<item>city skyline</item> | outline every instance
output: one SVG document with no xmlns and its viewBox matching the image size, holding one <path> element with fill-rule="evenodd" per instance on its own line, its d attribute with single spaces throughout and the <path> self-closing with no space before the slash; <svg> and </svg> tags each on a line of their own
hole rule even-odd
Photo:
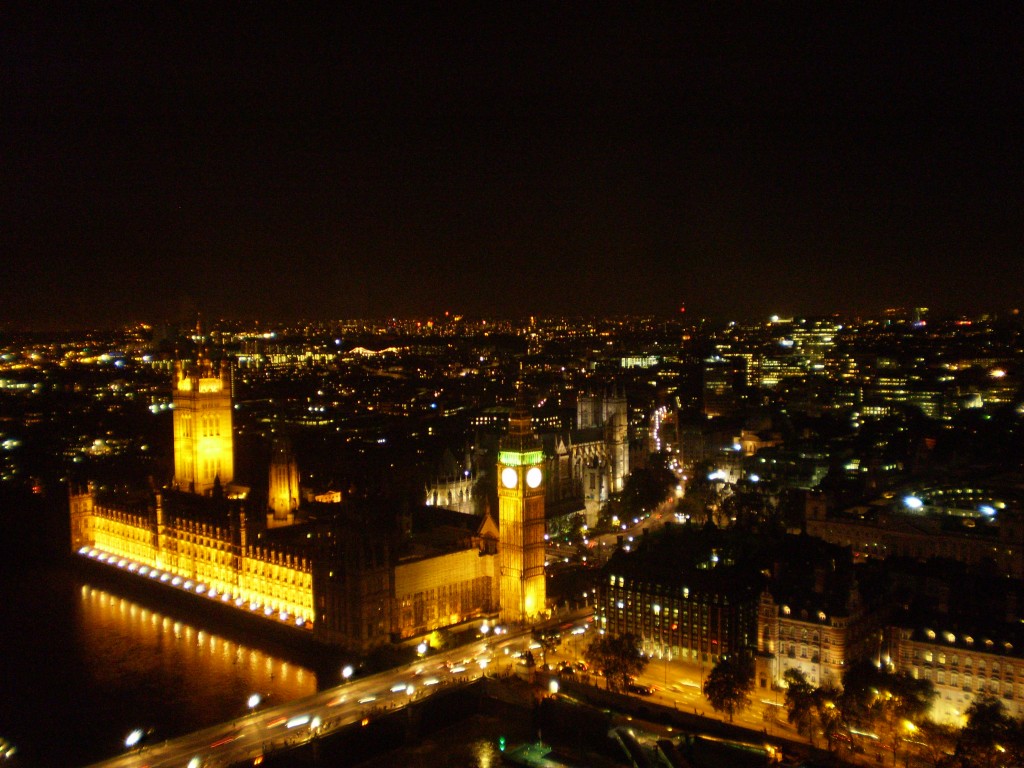
<svg viewBox="0 0 1024 768">
<path fill-rule="evenodd" d="M 403 15 L 350 10 L 329 19 L 271 10 L 144 8 L 116 13 L 20 8 L 3 36 L 7 114 L 3 135 L 6 249 L 0 323 L 17 328 L 92 327 L 177 319 L 190 307 L 209 317 L 292 319 L 460 314 L 483 316 L 653 314 L 713 317 L 876 313 L 888 306 L 927 306 L 952 313 L 1020 306 L 1020 188 L 1019 11 L 870 14 L 815 6 L 768 10 L 718 6 L 629 14 L 506 8 L 473 15 L 413 10 Z"/>
<path fill-rule="evenodd" d="M 650 666 L 622 684 L 617 711 L 660 703 L 669 714 L 705 711 L 677 728 L 685 734 L 734 716 L 709 683 L 740 658 L 752 660 L 742 683 L 756 699 L 734 714 L 759 743 L 791 718 L 780 687 L 801 679 L 836 706 L 844 745 L 863 742 L 867 763 L 887 753 L 913 763 L 919 742 L 884 735 L 884 702 L 915 696 L 907 721 L 922 732 L 951 723 L 959 751 L 971 747 L 973 713 L 998 701 L 990 721 L 1017 729 L 1024 714 L 1024 554 L 1023 325 L 1019 315 L 916 321 L 912 311 L 881 320 L 779 319 L 700 328 L 643 317 L 601 320 L 310 323 L 276 327 L 225 322 L 215 329 L 122 327 L 119 331 L 5 334 L 0 349 L 0 577 L 17 618 L 2 631 L 3 735 L 33 765 L 75 765 L 111 757 L 113 764 L 252 759 L 281 752 L 280 733 L 327 748 L 342 734 L 360 733 L 376 751 L 397 746 L 370 724 L 403 714 L 365 705 L 419 706 L 471 676 L 515 675 L 531 706 L 555 682 L 586 692 L 587 667 L 608 673 L 603 637 Z M 868 723 L 843 710 L 849 692 L 873 690 Z M 123 754 L 129 738 L 152 727 L 147 752 Z M 499 745 L 518 717 L 505 715 L 485 746 Z M 317 662 L 299 666 L 273 649 L 278 643 Z M 312 698 L 293 685 L 314 674 L 320 694 Z M 267 686 L 255 666 L 290 685 Z M 282 693 L 255 708 L 252 693 Z"/>
</svg>

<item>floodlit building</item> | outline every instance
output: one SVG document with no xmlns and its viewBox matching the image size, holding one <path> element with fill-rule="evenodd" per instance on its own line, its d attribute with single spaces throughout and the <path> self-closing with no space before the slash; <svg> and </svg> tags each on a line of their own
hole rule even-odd
<svg viewBox="0 0 1024 768">
<path fill-rule="evenodd" d="M 629 552 L 623 547 L 613 555 L 603 569 L 595 606 L 595 618 L 599 629 L 615 636 L 631 634 L 641 638 L 643 649 L 649 654 L 706 665 L 709 670 L 722 656 L 752 649 L 757 637 L 757 606 L 760 583 L 757 573 L 731 559 L 718 532 L 699 532 L 667 523 L 660 534 L 643 537 Z"/>
<path fill-rule="evenodd" d="M 171 490 L 161 490 L 137 498 L 102 493 L 90 484 L 87 488 L 72 490 L 70 497 L 71 544 L 73 552 L 148 579 L 192 593 L 205 599 L 220 601 L 280 623 L 306 629 L 313 629 L 312 559 L 307 547 L 261 544 L 251 538 L 242 500 L 216 495 L 207 497 Z"/>
<path fill-rule="evenodd" d="M 232 483 L 234 474 L 231 379 L 229 366 L 201 359 L 195 363 L 178 362 L 175 366 L 173 392 L 174 466 L 174 485 L 181 490 L 202 495 L 210 493 L 216 483 L 223 488 Z"/>
<path fill-rule="evenodd" d="M 289 440 L 283 437 L 276 437 L 273 444 L 269 475 L 267 527 L 271 528 L 294 524 L 295 516 L 300 500 L 299 474 L 297 461 Z"/>
<path fill-rule="evenodd" d="M 784 687 L 784 674 L 791 669 L 800 671 L 811 685 L 841 687 L 843 674 L 852 661 L 869 658 L 876 652 L 886 613 L 883 606 L 869 604 L 862 598 L 849 550 L 802 536 L 785 537 L 776 553 L 771 578 L 760 595 L 755 678 L 758 688 Z"/>
<path fill-rule="evenodd" d="M 937 721 L 960 725 L 967 710 L 977 698 L 988 695 L 998 698 L 1006 709 L 1006 714 L 1014 718 L 1024 717 L 1024 635 L 1018 627 L 1007 626 L 999 633 L 977 634 L 970 630 L 956 632 L 934 626 L 915 626 L 897 627 L 892 630 L 891 663 L 894 669 L 905 672 L 915 679 L 926 679 L 932 681 L 937 694 L 931 710 L 931 717 Z"/>
<path fill-rule="evenodd" d="M 299 504 L 298 474 L 295 458 L 285 443 L 275 444 L 269 482 L 269 513 L 252 513 L 246 489 L 233 485 L 230 371 L 202 361 L 196 366 L 177 365 L 175 373 L 175 487 L 129 496 L 101 492 L 95 485 L 72 489 L 70 497 L 71 549 L 82 557 L 292 629 L 310 633 L 318 641 L 359 651 L 415 638 L 438 629 L 503 616 L 505 621 L 520 622 L 545 614 L 543 459 L 527 413 L 516 412 L 500 455 L 500 528 L 491 517 L 426 506 L 410 510 L 359 502 Z"/>
<path fill-rule="evenodd" d="M 603 393 L 580 395 L 577 401 L 576 429 L 553 431 L 541 431 L 540 437 L 544 454 L 545 500 L 549 520 L 548 530 L 553 535 L 574 529 L 580 523 L 595 526 L 600 508 L 613 494 L 623 490 L 630 468 L 630 449 L 627 402 L 624 394 L 614 386 Z"/>
<path fill-rule="evenodd" d="M 520 401 L 510 418 L 509 432 L 501 442 L 497 467 L 500 542 L 499 547 L 501 620 L 506 623 L 520 623 L 539 616 L 546 611 L 545 557 L 545 501 L 543 448 L 533 429 L 529 412 Z"/>
</svg>

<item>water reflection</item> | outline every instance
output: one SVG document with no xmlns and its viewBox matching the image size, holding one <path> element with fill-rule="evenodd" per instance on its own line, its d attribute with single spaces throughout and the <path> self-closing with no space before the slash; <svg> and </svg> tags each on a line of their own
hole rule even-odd
<svg viewBox="0 0 1024 768">
<path fill-rule="evenodd" d="M 125 722 L 121 727 L 126 731 L 136 725 L 153 725 L 164 738 L 245 714 L 247 697 L 256 691 L 273 704 L 309 695 L 317 691 L 314 671 L 175 619 L 89 584 L 81 585 L 77 635 L 83 647 L 84 673 L 97 690 L 122 692 L 132 705 L 125 709 L 135 718 L 150 718 L 144 722 Z"/>
<path fill-rule="evenodd" d="M 17 745 L 22 764 L 42 768 L 64 768 L 91 763 L 118 754 L 128 733 L 136 727 L 154 728 L 154 738 L 166 738 L 243 715 L 251 693 L 270 694 L 270 705 L 313 694 L 317 686 L 315 671 L 271 653 L 275 643 L 262 644 L 258 635 L 246 646 L 246 635 L 216 635 L 205 621 L 189 622 L 189 613 L 166 614 L 83 581 L 77 573 L 45 561 L 19 569 L 9 569 L 0 580 L 5 620 L 0 621 L 0 734 Z"/>
</svg>

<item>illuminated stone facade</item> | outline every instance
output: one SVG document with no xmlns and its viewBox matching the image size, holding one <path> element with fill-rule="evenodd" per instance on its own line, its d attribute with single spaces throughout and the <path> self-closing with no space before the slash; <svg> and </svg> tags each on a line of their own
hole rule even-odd
<svg viewBox="0 0 1024 768">
<path fill-rule="evenodd" d="M 479 501 L 476 496 L 475 488 L 477 479 L 474 475 L 470 474 L 439 480 L 428 487 L 426 493 L 426 504 L 469 514 L 476 514 L 479 506 Z"/>
<path fill-rule="evenodd" d="M 158 492 L 150 498 L 136 499 L 104 497 L 90 487 L 83 492 L 72 492 L 70 499 L 71 545 L 77 553 L 203 597 L 225 603 L 272 620 L 305 629 L 313 629 L 312 561 L 303 551 L 286 547 L 256 546 L 247 542 L 245 515 L 239 502 L 223 498 L 206 498 L 173 491 Z"/>
<path fill-rule="evenodd" d="M 167 491 L 148 498 L 131 500 L 104 497 L 91 488 L 70 494 L 72 548 L 77 554 L 283 624 L 310 631 L 322 642 L 361 651 L 475 620 L 494 617 L 498 614 L 497 527 L 491 518 L 427 508 L 414 512 L 417 523 L 404 533 L 394 531 L 384 516 L 334 505 L 313 505 L 320 518 L 252 540 L 241 502 Z"/>
<path fill-rule="evenodd" d="M 472 618 L 487 618 L 496 614 L 498 607 L 497 549 L 498 529 L 490 515 L 479 518 L 462 515 L 466 525 L 479 524 L 475 529 L 452 525 L 436 526 L 430 539 L 433 546 L 424 554 L 425 536 L 410 540 L 401 559 L 395 568 L 395 630 L 399 639 L 422 635 L 437 627 L 456 625 Z"/>
<path fill-rule="evenodd" d="M 529 412 L 520 403 L 510 417 L 509 432 L 501 442 L 497 467 L 500 541 L 499 548 L 501 621 L 508 623 L 522 623 L 546 613 L 545 556 L 545 517 L 544 458 L 542 445 L 533 431 Z"/>
<path fill-rule="evenodd" d="M 962 725 L 966 711 L 976 699 L 987 694 L 998 699 L 1004 706 L 1007 715 L 1014 718 L 1024 717 L 1024 634 L 1018 629 L 1019 624 L 1006 626 L 1000 634 L 982 635 L 921 627 L 894 628 L 891 634 L 892 668 L 916 679 L 927 679 L 933 683 L 937 693 L 929 715 L 938 722 Z"/>
<path fill-rule="evenodd" d="M 852 661 L 867 658 L 877 649 L 880 632 L 877 617 L 864 609 L 855 585 L 846 597 L 845 603 L 825 600 L 820 592 L 802 594 L 800 603 L 780 602 L 768 589 L 762 593 L 759 606 L 758 639 L 755 676 L 759 688 L 784 686 L 784 673 L 791 669 L 799 670 L 812 685 L 841 687 L 843 674 Z"/>
<path fill-rule="evenodd" d="M 174 483 L 179 489 L 199 494 L 209 494 L 217 482 L 223 487 L 233 482 L 234 472 L 230 367 L 206 360 L 193 363 L 176 363 L 173 388 L 174 472 Z"/>
<path fill-rule="evenodd" d="M 269 474 L 268 505 L 270 510 L 267 517 L 268 528 L 290 525 L 295 522 L 295 513 L 299 506 L 300 496 L 298 465 L 289 441 L 285 438 L 276 438 L 274 442 Z"/>
<path fill-rule="evenodd" d="M 497 580 L 497 528 L 492 519 L 433 507 L 419 507 L 394 516 L 394 510 L 372 503 L 352 501 L 326 516 L 328 505 L 313 505 L 312 516 L 318 519 L 309 530 L 318 552 L 313 575 L 317 615 L 315 635 L 320 641 L 360 650 L 421 637 L 430 632 L 496 616 L 498 607 Z M 303 536 L 307 526 L 297 526 L 297 533 Z"/>
<path fill-rule="evenodd" d="M 748 583 L 731 570 L 698 571 L 694 570 L 645 574 L 633 571 L 624 574 L 613 561 L 606 568 L 606 577 L 598 586 L 595 612 L 599 628 L 614 636 L 629 634 L 640 637 L 644 651 L 654 656 L 712 665 L 724 655 L 750 650 L 757 628 L 756 597 Z"/>
<path fill-rule="evenodd" d="M 427 507 L 401 513 L 393 504 L 314 503 L 298 508 L 298 473 L 289 450 L 276 450 L 270 485 L 271 513 L 247 514 L 249 502 L 243 489 L 230 485 L 233 473 L 229 374 L 208 363 L 177 367 L 174 382 L 175 489 L 149 491 L 133 496 L 100 494 L 94 486 L 70 491 L 69 505 L 72 551 L 91 560 L 301 631 L 311 632 L 315 640 L 359 651 L 414 638 L 442 628 L 498 616 L 498 529 L 492 518 Z M 507 529 L 514 543 L 516 616 L 535 615 L 545 610 L 543 485 L 531 471 L 542 472 L 517 436 L 513 464 L 520 487 L 502 507 L 519 522 Z M 527 414 L 525 440 L 531 439 Z"/>
<path fill-rule="evenodd" d="M 630 471 L 629 449 L 628 409 L 625 395 L 613 387 L 610 392 L 599 395 L 581 395 L 577 402 L 577 433 L 571 436 L 568 445 L 573 477 L 579 480 L 585 504 L 588 525 L 596 524 L 598 510 L 614 494 L 622 491 Z"/>
</svg>

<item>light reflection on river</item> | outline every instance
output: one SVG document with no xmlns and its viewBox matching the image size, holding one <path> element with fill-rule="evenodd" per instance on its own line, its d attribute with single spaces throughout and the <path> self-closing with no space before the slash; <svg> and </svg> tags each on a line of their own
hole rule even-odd
<svg viewBox="0 0 1024 768">
<path fill-rule="evenodd" d="M 166 615 L 63 571 L 26 574 L 2 586 L 7 616 L 18 618 L 0 628 L 0 735 L 10 738 L 19 748 L 25 765 L 45 767 L 81 765 L 117 754 L 127 733 L 135 727 L 154 727 L 154 738 L 166 738 L 245 714 L 247 697 L 255 692 L 270 696 L 271 704 L 313 694 L 318 687 L 314 671 Z"/>
<path fill-rule="evenodd" d="M 175 694 L 189 701 L 201 702 L 214 693 L 221 698 L 227 690 L 237 694 L 228 696 L 228 705 L 244 702 L 252 692 L 271 693 L 276 700 L 289 700 L 316 692 L 315 675 L 309 670 L 173 619 L 103 590 L 85 584 L 80 587 L 82 610 L 80 617 L 81 636 L 87 651 L 88 671 L 100 686 L 130 687 L 145 676 L 154 675 L 175 685 Z"/>
</svg>

